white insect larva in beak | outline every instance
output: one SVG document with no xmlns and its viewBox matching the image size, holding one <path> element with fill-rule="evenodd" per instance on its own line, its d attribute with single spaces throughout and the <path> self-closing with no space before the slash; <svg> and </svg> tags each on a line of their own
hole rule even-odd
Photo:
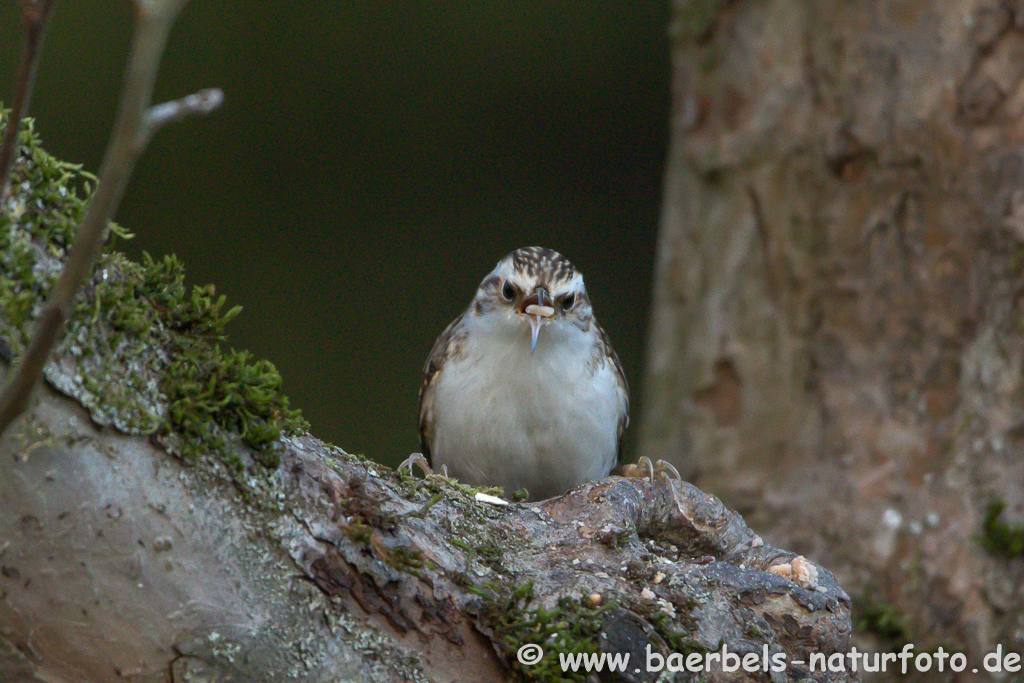
<svg viewBox="0 0 1024 683">
<path fill-rule="evenodd" d="M 552 307 L 535 304 L 531 304 L 526 307 L 524 311 L 528 317 L 531 327 L 531 356 L 535 350 L 540 329 L 545 318 L 549 318 L 554 315 L 554 308 Z"/>
<path fill-rule="evenodd" d="M 552 317 L 556 311 L 553 307 L 534 304 L 527 306 L 524 312 L 528 315 L 546 317 Z"/>
</svg>

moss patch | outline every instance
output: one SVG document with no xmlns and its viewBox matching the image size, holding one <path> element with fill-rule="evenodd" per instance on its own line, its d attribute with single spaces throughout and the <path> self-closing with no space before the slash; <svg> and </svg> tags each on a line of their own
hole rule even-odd
<svg viewBox="0 0 1024 683">
<path fill-rule="evenodd" d="M 671 616 L 659 608 L 652 606 L 646 610 L 637 610 L 655 629 L 657 633 L 667 644 L 669 652 L 679 653 L 685 656 L 691 653 L 697 652 L 704 653 L 708 649 L 693 636 L 697 628 L 696 620 L 692 615 L 696 607 L 696 602 L 685 605 L 675 604 L 676 616 Z M 768 642 L 767 637 L 762 633 L 761 641 Z"/>
<path fill-rule="evenodd" d="M 140 264 L 112 249 L 112 242 L 132 235 L 111 223 L 105 249 L 75 302 L 65 335 L 43 373 L 58 390 L 81 401 L 96 422 L 128 433 L 155 435 L 172 452 L 190 464 L 210 459 L 223 466 L 243 490 L 251 490 L 260 478 L 265 483 L 278 464 L 278 438 L 307 430 L 309 426 L 281 391 L 282 379 L 273 364 L 225 346 L 225 325 L 240 312 L 240 307 L 227 308 L 225 296 L 218 296 L 213 285 L 186 287 L 183 265 L 174 255 L 155 260 L 146 254 Z M 43 150 L 31 119 L 26 119 L 20 132 L 20 152 L 12 168 L 10 192 L 0 208 L 0 339 L 15 358 L 25 349 L 31 328 L 63 266 L 79 222 L 83 217 L 96 179 L 76 165 L 58 161 Z"/>
<path fill-rule="evenodd" d="M 853 621 L 857 630 L 873 635 L 894 645 L 900 647 L 909 641 L 908 633 L 901 616 L 892 604 L 877 602 L 865 597 L 860 600 L 856 601 L 854 606 L 855 610 Z"/>
<path fill-rule="evenodd" d="M 80 166 L 57 160 L 43 150 L 31 119 L 25 119 L 19 137 L 20 150 L 12 168 L 9 190 L 0 207 L 0 320 L 3 324 L 0 333 L 14 354 L 21 353 L 28 340 L 28 326 L 39 312 L 39 308 L 59 272 L 59 267 L 40 268 L 43 257 L 59 260 L 64 257 L 71 243 L 75 229 L 84 214 L 89 196 L 95 183 L 95 176 L 82 171 Z M 0 130 L 6 126 L 8 111 L 0 109 Z"/>
<path fill-rule="evenodd" d="M 981 544 L 991 554 L 1009 558 L 1018 558 L 1024 556 L 1024 526 L 1007 524 L 1000 518 L 1006 507 L 1005 503 L 1001 501 L 994 501 L 989 503 L 982 527 Z"/>
<path fill-rule="evenodd" d="M 486 599 L 479 620 L 482 627 L 493 633 L 492 641 L 507 666 L 523 680 L 538 681 L 587 680 L 587 673 L 581 668 L 580 672 L 562 671 L 558 654 L 572 655 L 598 652 L 598 643 L 603 624 L 602 614 L 615 604 L 611 603 L 596 608 L 588 606 L 581 600 L 568 597 L 561 598 L 554 609 L 528 609 L 534 598 L 533 582 L 517 586 L 512 595 L 503 598 L 491 597 Z M 517 658 L 518 649 L 528 644 L 539 645 L 545 653 L 538 663 L 532 666 L 523 666 Z"/>
<path fill-rule="evenodd" d="M 231 350 L 223 353 L 217 345 L 208 354 L 201 357 L 191 354 L 173 363 L 161 384 L 168 401 L 168 424 L 181 439 L 182 452 L 188 459 L 209 450 L 212 444 L 218 444 L 216 450 L 227 448 L 237 437 L 252 449 L 256 461 L 269 468 L 276 468 L 280 461 L 274 445 L 282 434 L 306 430 L 307 425 L 298 411 L 289 409 L 287 399 L 281 392 L 281 377 L 270 361 L 253 361 L 248 353 Z"/>
</svg>

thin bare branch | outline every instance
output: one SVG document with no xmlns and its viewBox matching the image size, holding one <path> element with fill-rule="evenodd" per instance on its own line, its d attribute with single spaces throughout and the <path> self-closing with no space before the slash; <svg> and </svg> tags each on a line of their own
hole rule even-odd
<svg viewBox="0 0 1024 683">
<path fill-rule="evenodd" d="M 101 166 L 97 187 L 66 264 L 41 315 L 28 349 L 0 397 L 0 434 L 23 411 L 62 326 L 69 316 L 74 296 L 88 275 L 99 252 L 105 228 L 114 214 L 136 161 L 148 142 L 151 133 L 165 123 L 187 115 L 210 112 L 223 100 L 219 90 L 208 90 L 175 102 L 150 108 L 153 86 L 168 34 L 175 19 L 187 0 L 138 0 L 137 5 L 136 24 L 126 76 L 113 133 Z"/>
<path fill-rule="evenodd" d="M 191 116 L 208 114 L 220 106 L 224 99 L 223 91 L 218 88 L 209 88 L 176 100 L 153 106 L 148 110 L 146 118 L 146 133 L 150 136 L 166 124 L 179 121 Z"/>
<path fill-rule="evenodd" d="M 19 71 L 11 104 L 12 108 L 7 124 L 3 140 L 0 144 L 0 198 L 5 196 L 8 184 L 20 127 L 20 122 L 28 108 L 40 58 L 46 30 L 57 0 L 21 0 L 20 5 L 25 34 L 25 39 Z"/>
</svg>

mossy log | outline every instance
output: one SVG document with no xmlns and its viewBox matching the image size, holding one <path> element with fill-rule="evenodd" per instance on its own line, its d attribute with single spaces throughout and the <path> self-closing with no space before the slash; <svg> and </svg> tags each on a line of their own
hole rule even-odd
<svg viewBox="0 0 1024 683">
<path fill-rule="evenodd" d="M 794 555 L 768 547 L 716 499 L 680 481 L 608 478 L 541 504 L 498 505 L 475 500 L 473 491 L 438 480 L 412 480 L 304 435 L 280 439 L 279 466 L 270 471 L 237 446 L 245 468 L 264 483 L 245 494 L 225 467 L 186 464 L 149 439 L 97 426 L 80 404 L 45 387 L 31 412 L 0 443 L 0 497 L 0 639 L 8 654 L 0 659 L 2 680 L 297 680 L 563 680 L 557 652 L 628 652 L 634 665 L 625 680 L 656 680 L 646 669 L 647 648 L 664 656 L 728 650 L 738 653 L 784 653 L 787 662 L 844 650 L 850 630 L 849 600 L 828 571 L 818 568 L 816 580 L 794 581 L 768 569 L 790 566 Z M 517 648 L 532 642 L 548 651 L 539 664 L 529 669 L 516 662 Z M 718 672 L 679 675 L 680 680 L 764 680 L 762 676 Z M 785 675 L 799 680 L 807 671 L 791 663 Z"/>
</svg>

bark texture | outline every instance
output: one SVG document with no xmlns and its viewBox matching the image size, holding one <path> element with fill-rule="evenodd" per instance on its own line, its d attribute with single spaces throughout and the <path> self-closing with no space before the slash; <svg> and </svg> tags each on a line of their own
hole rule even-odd
<svg viewBox="0 0 1024 683">
<path fill-rule="evenodd" d="M 647 647 L 660 654 L 717 651 L 723 642 L 735 653 L 785 653 L 788 679 L 802 679 L 811 652 L 839 653 L 848 645 L 849 599 L 828 572 L 767 546 L 716 499 L 680 481 L 610 478 L 542 504 L 499 506 L 475 501 L 468 493 L 437 481 L 413 482 L 309 437 L 283 439 L 280 464 L 263 500 L 242 500 L 233 484 L 204 467 L 187 467 L 145 439 L 98 428 L 77 403 L 46 389 L 31 415 L 0 442 L 0 540 L 0 681 L 80 681 L 433 680 L 437 681 L 558 680 L 557 651 L 629 652 L 636 667 L 619 680 L 654 681 L 658 674 L 646 670 Z M 712 672 L 669 676 L 673 680 L 763 680 L 763 674 Z M 543 663 L 527 669 L 516 662 L 517 649 L 528 642 L 548 649 Z M 814 680 L 855 681 L 855 676 L 818 674 Z"/>
<path fill-rule="evenodd" d="M 966 653 L 973 668 L 999 644 L 1011 652 L 1024 650 L 1024 577 L 1018 526 L 1024 504 L 1024 387 L 1022 381 L 1024 290 L 1024 5 L 996 0 L 918 0 L 867 2 L 800 0 L 675 2 L 673 21 L 673 129 L 660 243 L 640 450 L 651 457 L 671 458 L 693 482 L 719 495 L 775 543 L 793 548 L 836 570 L 859 610 L 857 643 L 888 652 L 909 641 L 920 651 L 942 646 Z"/>
</svg>

